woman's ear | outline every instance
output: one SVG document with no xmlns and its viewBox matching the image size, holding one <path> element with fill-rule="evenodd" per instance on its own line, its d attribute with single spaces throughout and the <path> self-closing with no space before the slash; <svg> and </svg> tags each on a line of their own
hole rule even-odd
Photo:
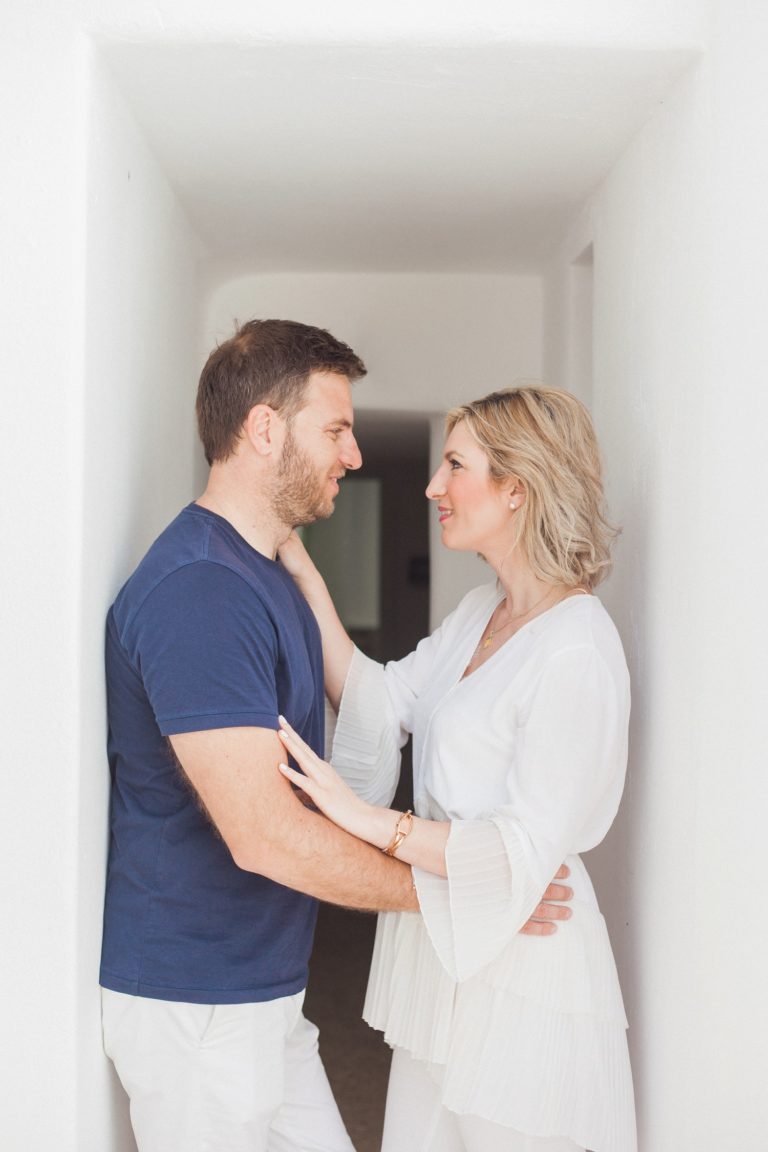
<svg viewBox="0 0 768 1152">
<path fill-rule="evenodd" d="M 509 509 L 513 512 L 519 510 L 525 502 L 527 495 L 525 486 L 518 478 L 512 478 L 505 486 L 505 496 L 508 502 Z"/>
</svg>

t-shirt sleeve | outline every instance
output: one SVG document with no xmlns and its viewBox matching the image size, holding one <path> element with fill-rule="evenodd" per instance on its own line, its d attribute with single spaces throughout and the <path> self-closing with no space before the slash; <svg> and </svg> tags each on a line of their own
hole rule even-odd
<svg viewBox="0 0 768 1152">
<path fill-rule="evenodd" d="M 230 568 L 206 561 L 190 564 L 166 577 L 147 597 L 126 630 L 125 647 L 141 678 L 161 733 L 165 736 L 220 728 L 250 726 L 278 729 L 278 708 L 275 671 L 278 657 L 277 632 L 268 612 L 252 586 Z"/>
<path fill-rule="evenodd" d="M 481 820 L 453 820 L 446 849 L 447 879 L 414 868 L 414 876 L 427 929 L 444 967 L 457 979 L 464 980 L 495 959 L 528 919 L 560 864 L 575 850 L 584 828 L 594 828 L 593 843 L 602 838 L 615 815 L 625 764 L 623 732 L 627 718 L 615 680 L 600 656 L 589 648 L 571 650 L 552 658 L 539 681 L 521 737 L 522 748 L 509 780 L 510 801 Z"/>
</svg>

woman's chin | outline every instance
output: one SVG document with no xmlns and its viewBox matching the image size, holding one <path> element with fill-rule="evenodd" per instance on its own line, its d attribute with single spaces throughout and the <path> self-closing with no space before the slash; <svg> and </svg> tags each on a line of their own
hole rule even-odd
<svg viewBox="0 0 768 1152">
<path fill-rule="evenodd" d="M 473 551 L 472 546 L 461 540 L 461 538 L 447 530 L 443 527 L 441 538 L 442 545 L 450 550 L 463 551 Z"/>
</svg>

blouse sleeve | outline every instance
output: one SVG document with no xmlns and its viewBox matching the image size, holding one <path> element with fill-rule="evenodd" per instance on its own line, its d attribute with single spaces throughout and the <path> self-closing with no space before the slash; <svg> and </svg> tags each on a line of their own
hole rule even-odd
<svg viewBox="0 0 768 1152">
<path fill-rule="evenodd" d="M 331 763 L 351 788 L 369 804 L 386 805 L 391 801 L 398 783 L 400 766 L 400 750 L 408 735 L 402 737 L 387 698 L 384 667 L 366 656 L 355 648 L 345 683 L 334 731 L 330 757 Z"/>
<path fill-rule="evenodd" d="M 467 979 L 495 959 L 528 919 L 554 874 L 568 855 L 595 846 L 607 832 L 618 808 L 626 763 L 626 732 L 628 717 L 628 693 L 598 652 L 587 646 L 563 651 L 550 658 L 535 687 L 528 712 L 518 729 L 517 750 L 507 778 L 510 801 L 481 820 L 453 820 L 446 849 L 447 879 L 414 868 L 414 876 L 428 933 L 445 969 L 457 980 Z"/>
<path fill-rule="evenodd" d="M 389 804 L 397 787 L 400 767 L 400 752 L 412 731 L 416 703 L 434 665 L 443 635 L 452 620 L 450 615 L 435 632 L 421 641 L 415 650 L 403 659 L 380 665 L 355 648 L 342 695 L 331 746 L 330 759 L 334 767 L 359 796 L 373 804 Z"/>
</svg>

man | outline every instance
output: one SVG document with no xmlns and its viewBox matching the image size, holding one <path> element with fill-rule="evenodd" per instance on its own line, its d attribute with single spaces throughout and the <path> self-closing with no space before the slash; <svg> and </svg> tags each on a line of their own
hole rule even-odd
<svg viewBox="0 0 768 1152">
<path fill-rule="evenodd" d="M 201 375 L 197 402 L 198 426 L 211 470 L 206 492 L 165 529 L 120 593 L 108 617 L 107 656 L 110 767 L 112 776 L 111 834 L 101 973 L 105 1046 L 131 1099 L 131 1116 L 140 1152 L 192 1152 L 196 1149 L 352 1152 L 318 1057 L 316 1029 L 300 1014 L 318 899 L 364 909 L 416 909 L 410 869 L 342 831 L 302 804 L 276 767 L 285 756 L 275 731 L 282 713 L 313 748 L 323 749 L 323 676 L 319 630 L 302 596 L 275 556 L 292 527 L 331 515 L 341 477 L 362 464 L 353 429 L 350 383 L 366 373 L 353 351 L 322 330 L 287 321 L 251 321 L 211 355 Z"/>
</svg>

